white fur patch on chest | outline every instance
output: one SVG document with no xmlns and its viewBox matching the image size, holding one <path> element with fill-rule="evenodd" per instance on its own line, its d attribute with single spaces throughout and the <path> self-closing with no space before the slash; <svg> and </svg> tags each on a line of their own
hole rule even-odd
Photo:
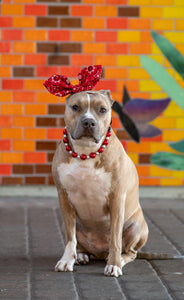
<svg viewBox="0 0 184 300">
<path fill-rule="evenodd" d="M 107 198 L 110 191 L 111 183 L 111 173 L 106 173 L 104 168 L 96 169 L 89 164 L 84 166 L 76 161 L 71 164 L 67 164 L 63 163 L 59 165 L 58 170 L 59 177 L 62 185 L 67 192 L 69 199 L 76 210 L 78 214 L 81 219 L 98 219 L 104 217 L 104 209 L 107 204 Z"/>
</svg>

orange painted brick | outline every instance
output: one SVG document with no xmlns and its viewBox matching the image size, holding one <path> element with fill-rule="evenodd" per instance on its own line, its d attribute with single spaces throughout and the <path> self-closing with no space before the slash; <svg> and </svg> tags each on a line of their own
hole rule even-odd
<svg viewBox="0 0 184 300">
<path fill-rule="evenodd" d="M 47 57 L 46 54 L 26 54 L 25 57 L 25 64 L 28 65 L 46 65 L 47 61 Z"/>
<path fill-rule="evenodd" d="M 47 14 L 47 6 L 45 5 L 41 5 L 35 4 L 37 5 L 25 5 L 25 15 L 43 16 L 46 16 Z"/>
<path fill-rule="evenodd" d="M 182 185 L 182 179 L 180 178 L 162 178 L 160 181 L 161 185 L 164 186 L 177 186 Z"/>
<path fill-rule="evenodd" d="M 122 128 L 122 126 L 119 118 L 117 117 L 112 117 L 112 124 L 111 124 L 113 128 L 120 129 L 118 128 Z"/>
<path fill-rule="evenodd" d="M 11 49 L 11 45 L 10 42 L 0 42 L 0 53 L 9 53 Z"/>
<path fill-rule="evenodd" d="M 93 42 L 94 38 L 94 32 L 92 31 L 81 31 L 75 30 L 77 31 L 72 31 L 71 36 L 71 40 L 74 41 L 80 41 L 89 42 Z"/>
<path fill-rule="evenodd" d="M 25 30 L 25 40 L 34 41 L 43 41 L 47 40 L 47 31 L 45 30 Z"/>
<path fill-rule="evenodd" d="M 92 53 L 97 54 L 102 54 L 106 52 L 106 47 L 104 43 L 84 43 L 83 46 L 83 53 L 89 53 L 94 54 Z"/>
<path fill-rule="evenodd" d="M 130 91 L 130 97 L 133 98 L 137 98 L 150 99 L 150 93 L 142 92 L 137 92 L 139 91 L 135 92 Z"/>
<path fill-rule="evenodd" d="M 12 102 L 12 91 L 0 91 L 0 102 Z"/>
<path fill-rule="evenodd" d="M 12 17 L 2 16 L 0 18 L 0 28 L 5 27 L 12 27 Z"/>
<path fill-rule="evenodd" d="M 13 126 L 18 127 L 34 127 L 35 125 L 35 119 L 34 117 L 26 116 L 27 117 L 23 116 L 14 116 L 13 119 Z"/>
<path fill-rule="evenodd" d="M 35 143 L 34 141 L 18 140 L 14 140 L 13 143 L 13 150 L 16 151 L 34 151 L 35 149 Z"/>
<path fill-rule="evenodd" d="M 112 93 L 114 91 L 115 93 L 116 89 L 116 80 L 101 80 L 96 86 L 96 90 L 100 90 L 101 89 L 105 90 L 109 89 Z"/>
<path fill-rule="evenodd" d="M 112 6 L 106 5 L 108 6 L 96 6 L 95 9 L 95 16 L 111 17 L 116 17 L 117 15 L 117 8 L 116 6 Z"/>
<path fill-rule="evenodd" d="M 96 32 L 96 36 L 95 38 L 97 42 L 116 42 L 117 40 L 117 32 L 115 31 L 98 31 Z"/>
<path fill-rule="evenodd" d="M 129 18 L 128 23 L 128 28 L 131 29 L 140 29 L 138 30 L 143 29 L 147 30 L 151 29 L 151 20 L 149 19 L 137 19 Z"/>
<path fill-rule="evenodd" d="M 47 106 L 44 104 L 26 104 L 25 107 L 25 114 L 32 115 L 43 115 L 47 113 Z"/>
<path fill-rule="evenodd" d="M 11 165 L 3 164 L 1 164 L 0 167 L 0 174 L 3 175 L 11 175 L 11 169 L 12 169 Z"/>
<path fill-rule="evenodd" d="M 1 104 L 1 115 L 22 115 L 23 113 L 23 105 L 21 104 Z"/>
<path fill-rule="evenodd" d="M 10 116 L 0 116 L 0 127 L 10 127 L 12 123 L 11 118 Z"/>
<path fill-rule="evenodd" d="M 0 143 L 0 150 L 2 151 L 6 151 L 11 150 L 11 141 L 9 140 L 2 140 L 1 138 Z"/>
<path fill-rule="evenodd" d="M 104 0 L 83 0 L 83 3 L 94 4 L 103 4 L 104 2 Z"/>
<path fill-rule="evenodd" d="M 160 179 L 158 178 L 149 178 L 145 177 L 147 178 L 139 178 L 139 184 L 142 186 L 159 186 L 160 184 Z"/>
<path fill-rule="evenodd" d="M 22 65 L 23 63 L 23 55 L 11 54 L 5 54 L 1 55 L 1 64 L 4 65 L 10 66 L 15 65 Z"/>
<path fill-rule="evenodd" d="M 80 67 L 76 67 L 75 65 L 75 67 L 71 66 L 62 66 L 60 69 L 60 70 L 59 74 L 63 74 L 64 75 L 65 73 L 65 76 L 72 77 L 76 77 L 80 71 L 81 69 Z"/>
<path fill-rule="evenodd" d="M 44 80 L 32 79 L 26 79 L 25 82 L 25 90 L 44 90 L 43 81 Z"/>
<path fill-rule="evenodd" d="M 35 100 L 35 93 L 33 92 L 18 91 L 14 91 L 13 94 L 13 101 L 16 102 L 34 102 Z"/>
<path fill-rule="evenodd" d="M 129 47 L 129 53 L 132 54 L 151 54 L 151 44 L 149 43 L 133 43 L 129 45 L 130 49 Z"/>
<path fill-rule="evenodd" d="M 58 67 L 52 66 L 38 66 L 36 70 L 36 75 L 39 77 L 44 77 L 48 76 L 49 77 L 53 75 L 54 74 L 58 74 Z"/>
<path fill-rule="evenodd" d="M 102 18 L 83 18 L 83 28 L 86 29 L 104 29 L 105 27 L 105 20 Z"/>
<path fill-rule="evenodd" d="M 23 38 L 23 31 L 18 29 L 4 29 L 3 31 L 2 29 L 1 38 L 3 40 L 8 40 L 12 41 L 13 39 L 13 41 L 18 40 L 22 40 Z"/>
<path fill-rule="evenodd" d="M 130 142 L 132 141 L 128 142 L 128 152 L 139 153 L 150 153 L 150 144 L 146 142 L 142 142 L 139 144 L 134 143 L 136 142 Z"/>
<path fill-rule="evenodd" d="M 14 3 L 24 3 L 22 4 L 29 3 L 34 3 L 37 1 L 35 0 L 14 0 Z"/>
<path fill-rule="evenodd" d="M 92 65 L 93 63 L 93 56 L 91 55 L 76 54 L 72 54 L 71 57 L 71 65 L 76 66 L 76 65 L 80 65 L 81 67 L 81 63 L 83 66 L 88 65 Z"/>
<path fill-rule="evenodd" d="M 23 53 L 34 53 L 36 49 L 36 47 L 35 42 L 14 42 L 13 45 L 13 49 L 16 54 L 16 52 Z"/>
<path fill-rule="evenodd" d="M 144 31 L 140 33 L 141 35 L 141 42 L 153 42 L 153 40 L 151 36 L 151 32 L 148 32 Z"/>
<path fill-rule="evenodd" d="M 119 81 L 121 80 L 117 81 L 117 91 L 123 91 L 123 87 L 125 84 L 129 92 L 130 91 L 139 91 L 139 84 L 138 80 L 127 80 L 121 81 L 123 80 Z"/>
<path fill-rule="evenodd" d="M 118 79 L 123 78 L 127 78 L 127 69 L 123 68 L 106 68 L 105 71 L 105 78 L 114 79 L 114 78 Z"/>
<path fill-rule="evenodd" d="M 11 77 L 11 68 L 9 67 L 0 67 L 0 77 L 4 77 L 3 78 L 7 77 Z"/>
<path fill-rule="evenodd" d="M 31 129 L 29 128 L 25 128 L 24 134 L 24 138 L 27 139 L 38 139 L 38 140 L 42 139 L 46 139 L 46 130 L 41 128 L 34 128 L 36 129 L 32 128 Z"/>
<path fill-rule="evenodd" d="M 106 4 L 111 4 L 116 5 L 114 4 L 126 5 L 128 2 L 128 0 L 106 0 Z"/>
<path fill-rule="evenodd" d="M 3 152 L 1 155 L 1 162 L 4 163 L 13 163 L 11 164 L 18 163 L 22 163 L 23 161 L 23 155 L 22 153 L 10 152 Z"/>
<path fill-rule="evenodd" d="M 21 139 L 22 137 L 22 128 L 2 128 L 1 131 L 1 138 L 4 139 Z"/>
<path fill-rule="evenodd" d="M 59 140 L 62 135 L 63 130 L 62 129 L 58 129 L 57 127 L 57 129 L 53 128 L 50 129 L 50 127 L 47 131 L 47 138 L 50 139 Z"/>
<path fill-rule="evenodd" d="M 139 176 L 149 176 L 150 167 L 148 166 L 143 166 L 137 165 L 139 166 L 136 166 L 138 173 Z"/>
<path fill-rule="evenodd" d="M 23 5 L 17 4 L 1 4 L 1 14 L 4 15 L 10 16 L 11 15 L 23 15 Z"/>
<path fill-rule="evenodd" d="M 2 88 L 5 89 L 11 89 L 9 90 L 16 89 L 23 89 L 23 80 L 19 79 L 6 79 L 2 80 Z"/>
<path fill-rule="evenodd" d="M 42 103 L 58 103 L 58 97 L 56 97 L 56 96 L 49 93 L 45 91 L 46 92 L 37 92 L 36 97 L 36 101 Z M 61 101 L 61 97 L 59 97 L 60 102 Z M 62 99 L 64 98 L 63 96 Z"/>
<path fill-rule="evenodd" d="M 24 163 L 31 163 L 35 164 L 40 163 L 46 163 L 46 153 L 42 152 L 27 152 L 25 153 L 24 154 Z"/>
<path fill-rule="evenodd" d="M 152 29 L 155 30 L 173 30 L 174 28 L 174 20 L 170 19 L 153 19 L 152 22 Z M 176 21 L 177 23 L 177 20 Z"/>
<path fill-rule="evenodd" d="M 116 66 L 116 56 L 112 55 L 97 55 L 95 58 L 95 64 L 98 64 L 96 65 L 100 64 L 104 66 Z"/>
<path fill-rule="evenodd" d="M 70 31 L 68 30 L 49 30 L 48 33 L 48 39 L 51 41 L 69 41 L 70 39 Z"/>
<path fill-rule="evenodd" d="M 107 29 L 126 29 L 128 26 L 127 18 L 108 18 L 106 22 L 107 22 Z"/>
<path fill-rule="evenodd" d="M 184 20 L 182 19 L 177 20 L 175 21 L 176 23 L 176 30 L 184 30 Z"/>
<path fill-rule="evenodd" d="M 93 12 L 93 7 L 88 5 L 72 5 L 71 8 L 71 16 L 92 16 Z"/>
<path fill-rule="evenodd" d="M 107 46 L 107 54 L 127 54 L 128 52 L 128 44 L 122 43 L 108 43 Z"/>
<path fill-rule="evenodd" d="M 18 28 L 31 28 L 35 27 L 35 18 L 33 17 L 14 17 L 13 20 L 13 27 Z"/>
</svg>

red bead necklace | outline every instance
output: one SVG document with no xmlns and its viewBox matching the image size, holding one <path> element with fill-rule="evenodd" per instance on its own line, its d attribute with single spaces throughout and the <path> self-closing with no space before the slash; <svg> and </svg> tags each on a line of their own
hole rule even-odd
<svg viewBox="0 0 184 300">
<path fill-rule="evenodd" d="M 111 127 L 109 127 L 109 128 L 106 135 L 105 139 L 101 146 L 98 150 L 97 152 L 92 152 L 88 155 L 84 154 L 78 155 L 78 153 L 74 152 L 69 144 L 69 140 L 67 135 L 67 131 L 66 127 L 63 131 L 63 143 L 64 143 L 66 147 L 66 151 L 70 154 L 71 154 L 73 158 L 80 158 L 81 160 L 85 160 L 90 158 L 94 159 L 95 157 L 101 153 L 103 153 L 104 150 L 109 143 L 109 139 L 111 135 Z"/>
</svg>

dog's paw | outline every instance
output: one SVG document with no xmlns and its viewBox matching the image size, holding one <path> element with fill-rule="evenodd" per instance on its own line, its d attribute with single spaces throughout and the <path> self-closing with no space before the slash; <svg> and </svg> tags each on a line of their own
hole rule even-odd
<svg viewBox="0 0 184 300">
<path fill-rule="evenodd" d="M 61 258 L 57 263 L 55 267 L 55 271 L 60 272 L 60 271 L 62 272 L 73 271 L 73 267 L 75 262 L 75 258 L 70 259 L 68 260 Z"/>
<path fill-rule="evenodd" d="M 77 256 L 76 264 L 87 264 L 89 261 L 89 256 L 86 254 L 82 253 L 78 253 Z"/>
<path fill-rule="evenodd" d="M 122 271 L 121 268 L 117 267 L 119 266 L 113 265 L 106 265 L 105 269 L 104 270 L 104 275 L 109 276 L 111 276 L 118 277 L 122 275 Z"/>
</svg>

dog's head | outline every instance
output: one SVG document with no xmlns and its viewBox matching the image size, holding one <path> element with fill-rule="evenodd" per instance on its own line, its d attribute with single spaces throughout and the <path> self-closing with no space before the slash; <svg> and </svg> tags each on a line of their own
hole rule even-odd
<svg viewBox="0 0 184 300">
<path fill-rule="evenodd" d="M 68 131 L 73 140 L 89 139 L 97 144 L 106 133 L 111 122 L 111 107 L 113 103 L 109 90 L 101 90 L 99 91 L 92 91 L 82 92 L 71 95 L 66 99 L 65 122 Z"/>
</svg>

